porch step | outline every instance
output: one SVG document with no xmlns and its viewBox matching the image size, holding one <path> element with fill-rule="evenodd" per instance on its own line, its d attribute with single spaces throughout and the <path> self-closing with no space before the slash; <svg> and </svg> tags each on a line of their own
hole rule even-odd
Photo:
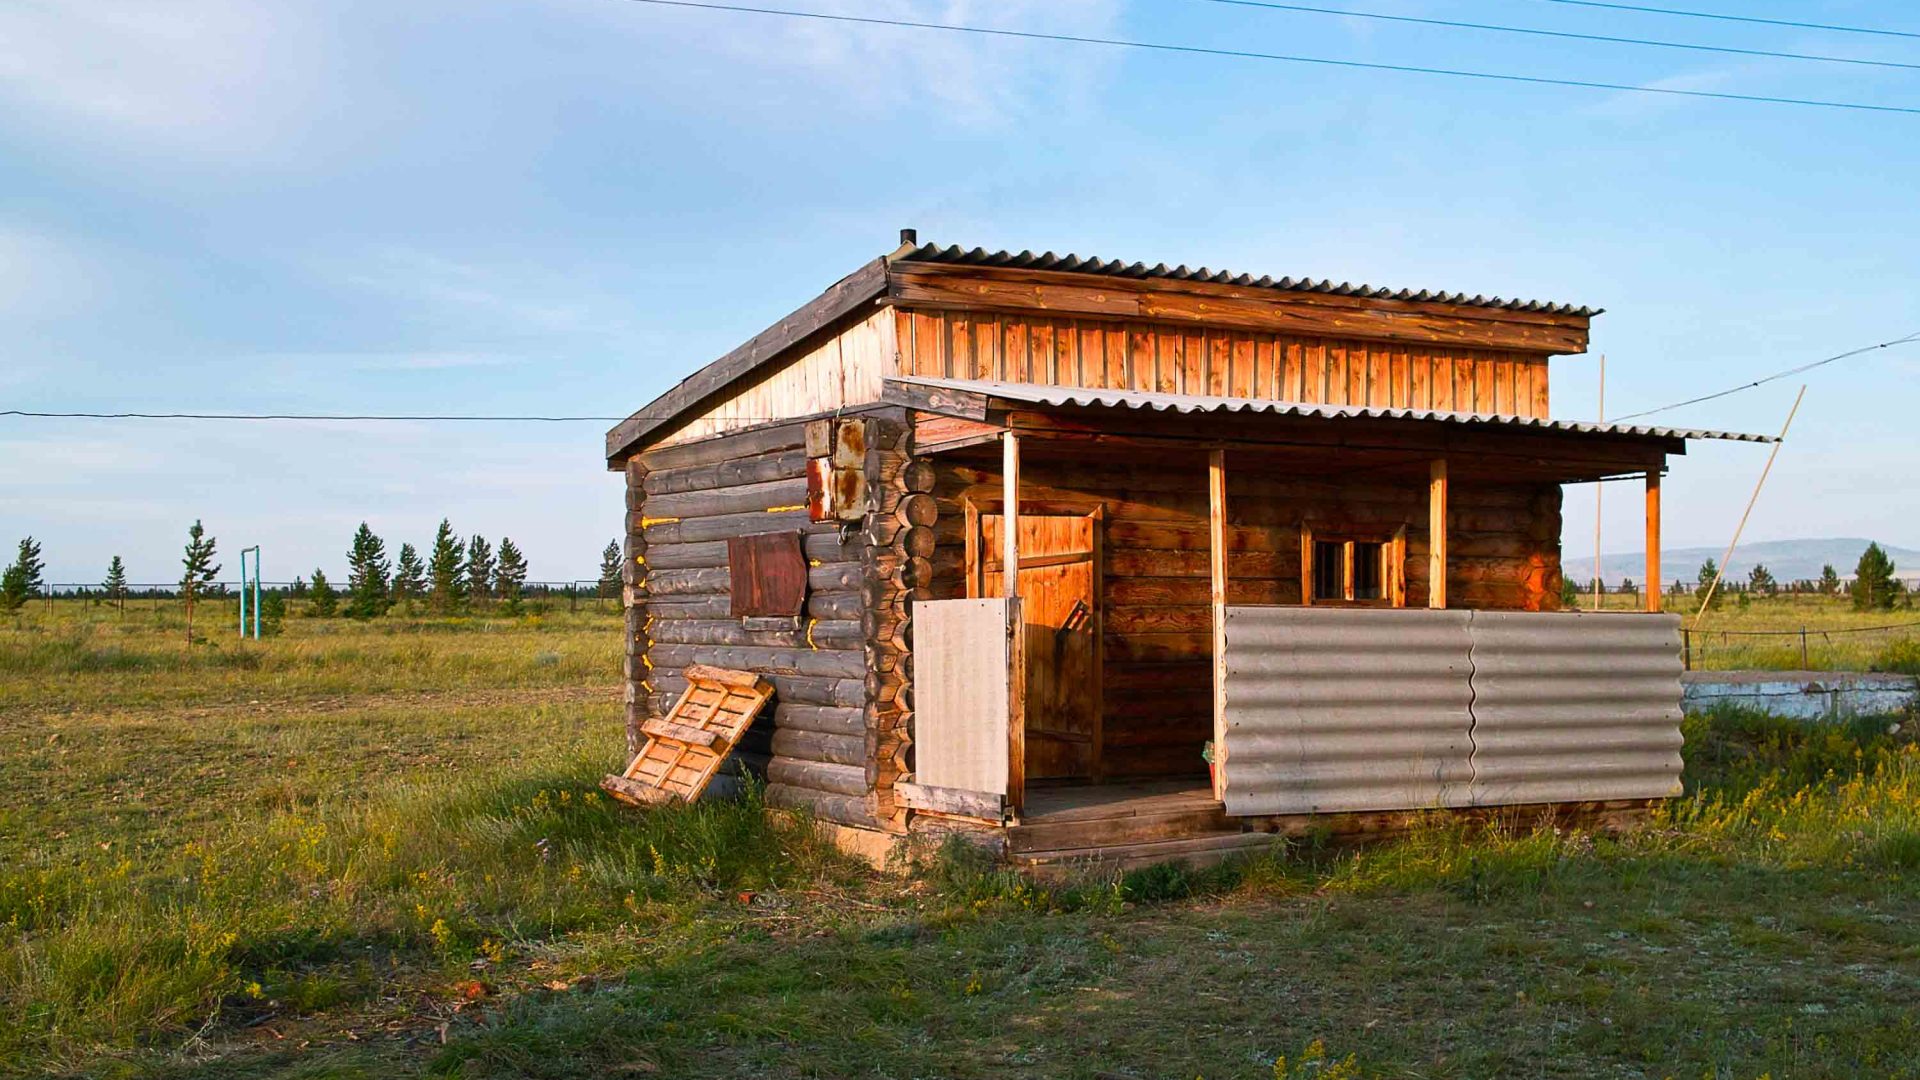
<svg viewBox="0 0 1920 1080">
<path fill-rule="evenodd" d="M 1238 828 L 1226 818 L 1223 807 L 1216 802 L 1204 805 L 1100 817 L 1041 818 L 1010 827 L 1008 831 L 1008 851 L 1015 853 L 1078 849 L 1136 844 L 1188 838 L 1219 833 L 1238 834 Z"/>
<path fill-rule="evenodd" d="M 1204 835 L 1139 843 L 1063 849 L 1034 850 L 1012 853 L 1011 858 L 1015 865 L 1044 876 L 1065 873 L 1075 869 L 1132 870 L 1162 863 L 1177 862 L 1195 867 L 1210 866 L 1234 857 L 1274 845 L 1284 839 L 1276 834 L 1257 832 L 1217 832 Z"/>
</svg>

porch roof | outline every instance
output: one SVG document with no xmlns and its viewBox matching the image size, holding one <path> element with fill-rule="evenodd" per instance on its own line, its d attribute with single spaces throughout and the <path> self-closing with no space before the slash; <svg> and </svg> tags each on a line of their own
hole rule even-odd
<svg viewBox="0 0 1920 1080">
<path fill-rule="evenodd" d="M 1776 443 L 1776 436 L 1712 430 L 1604 423 L 1424 409 L 1385 408 L 1123 390 L 1095 389 L 1024 383 L 901 376 L 885 379 L 889 392 L 899 387 L 905 394 L 889 394 L 904 403 L 939 413 L 943 398 L 963 414 L 968 406 L 981 407 L 991 400 L 1046 406 L 1193 414 L 1254 414 L 1336 420 L 1390 420 L 1461 425 L 1471 427 L 1547 431 L 1642 440 L 1722 440 L 1759 443 Z"/>
</svg>

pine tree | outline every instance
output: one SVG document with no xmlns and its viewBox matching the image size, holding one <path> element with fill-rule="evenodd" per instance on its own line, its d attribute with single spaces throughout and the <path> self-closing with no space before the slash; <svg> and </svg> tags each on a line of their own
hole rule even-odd
<svg viewBox="0 0 1920 1080">
<path fill-rule="evenodd" d="M 216 539 L 206 535 L 201 521 L 197 519 L 189 530 L 189 539 L 184 550 L 183 563 L 184 571 L 180 586 L 181 597 L 185 601 L 187 641 L 190 645 L 193 639 L 192 628 L 194 610 L 197 598 L 213 581 L 221 567 L 212 561 L 216 552 Z"/>
<path fill-rule="evenodd" d="M 311 595 L 311 614 L 317 617 L 332 617 L 336 609 L 336 594 L 322 570 L 317 567 L 313 573 L 310 589 Z"/>
<path fill-rule="evenodd" d="M 1857 564 L 1852 592 L 1853 605 L 1856 610 L 1892 610 L 1897 599 L 1894 574 L 1895 564 L 1877 543 L 1870 543 Z"/>
<path fill-rule="evenodd" d="M 127 582 L 124 564 L 120 556 L 116 555 L 111 558 L 102 586 L 106 596 L 117 604 L 123 604 L 127 589 Z"/>
<path fill-rule="evenodd" d="M 508 613 L 518 614 L 521 608 L 522 591 L 528 572 L 526 560 L 520 551 L 509 538 L 503 537 L 499 544 L 496 582 L 498 594 L 504 602 Z"/>
<path fill-rule="evenodd" d="M 476 602 L 490 598 L 494 592 L 495 559 L 491 546 L 483 536 L 476 534 L 471 537 L 467 548 L 466 559 L 468 579 L 468 593 L 471 600 Z"/>
<path fill-rule="evenodd" d="M 1840 581 L 1835 567 L 1830 564 L 1824 564 L 1818 582 L 1818 590 L 1821 594 L 1831 596 L 1838 595 L 1840 588 Z"/>
<path fill-rule="evenodd" d="M 598 581 L 598 595 L 603 598 L 616 597 L 621 594 L 623 561 L 619 540 L 611 540 L 603 552 Z"/>
<path fill-rule="evenodd" d="M 457 613 L 463 607 L 466 596 L 466 567 L 463 549 L 447 520 L 443 519 L 438 527 L 428 561 L 429 593 L 432 610 L 439 615 Z"/>
<path fill-rule="evenodd" d="M 17 611 L 42 588 L 43 565 L 40 545 L 29 535 L 19 542 L 17 557 L 0 575 L 0 610 Z"/>
<path fill-rule="evenodd" d="M 263 637 L 277 636 L 282 632 L 287 609 L 285 594 L 277 590 L 266 593 L 262 601 L 261 612 L 260 630 Z"/>
<path fill-rule="evenodd" d="M 291 596 L 295 599 L 303 599 L 307 597 L 308 586 L 304 579 L 297 575 L 291 586 Z"/>
<path fill-rule="evenodd" d="M 1702 565 L 1697 574 L 1697 586 L 1695 592 L 1696 597 L 1703 600 L 1719 575 L 1719 571 L 1715 560 L 1709 558 Z"/>
<path fill-rule="evenodd" d="M 426 568 L 414 546 L 409 543 L 403 543 L 399 552 L 392 584 L 392 598 L 395 603 L 423 598 L 427 590 Z"/>
<path fill-rule="evenodd" d="M 383 614 L 388 603 L 390 565 L 385 554 L 384 544 L 363 521 L 354 534 L 349 554 L 349 601 L 346 612 L 349 617 L 365 620 Z"/>
<path fill-rule="evenodd" d="M 1750 570 L 1748 584 L 1750 589 L 1755 592 L 1770 596 L 1777 594 L 1778 590 L 1778 584 L 1771 572 L 1762 564 L 1757 564 Z"/>
</svg>

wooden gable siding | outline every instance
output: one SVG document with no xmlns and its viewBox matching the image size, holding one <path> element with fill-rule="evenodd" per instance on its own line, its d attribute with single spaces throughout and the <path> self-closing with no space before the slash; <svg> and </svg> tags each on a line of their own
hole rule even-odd
<svg viewBox="0 0 1920 1080">
<path fill-rule="evenodd" d="M 1336 338 L 1146 322 L 1121 322 L 1056 315 L 944 309 L 900 309 L 894 333 L 901 374 L 1345 405 L 1490 413 L 1543 418 L 1549 415 L 1548 360 L 1543 354 L 1491 349 Z"/>
<path fill-rule="evenodd" d="M 1141 458 L 1120 463 L 1077 463 L 1035 454 L 1022 463 L 1022 510 L 1031 513 L 1086 513 L 1104 505 L 1104 599 L 1102 755 L 1109 776 L 1206 774 L 1199 750 L 1212 731 L 1209 529 L 1206 463 L 1202 456 Z M 1343 480 L 1252 467 L 1229 451 L 1227 463 L 1228 601 L 1235 604 L 1297 604 L 1301 601 L 1300 526 L 1303 520 L 1318 533 L 1377 535 L 1382 539 L 1407 526 L 1406 604 L 1423 608 L 1429 595 L 1426 482 L 1395 483 L 1364 476 Z M 1450 497 L 1448 597 L 1453 607 L 1492 610 L 1552 610 L 1559 605 L 1560 488 L 1548 485 L 1456 485 Z M 965 460 L 933 458 L 936 517 L 931 592 L 937 600 L 966 596 L 966 502 L 993 506 L 1001 496 L 999 464 L 984 457 Z"/>
<path fill-rule="evenodd" d="M 894 316 L 884 307 L 853 323 L 749 383 L 730 390 L 654 444 L 658 446 L 678 445 L 769 422 L 821 414 L 879 401 L 884 377 L 894 372 Z"/>
</svg>

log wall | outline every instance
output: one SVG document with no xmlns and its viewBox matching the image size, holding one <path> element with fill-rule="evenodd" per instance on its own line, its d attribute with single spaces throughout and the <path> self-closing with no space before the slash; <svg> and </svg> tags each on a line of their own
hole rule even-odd
<svg viewBox="0 0 1920 1080">
<path fill-rule="evenodd" d="M 663 716 L 687 685 L 681 674 L 689 663 L 702 663 L 757 672 L 776 686 L 770 714 L 762 715 L 733 757 L 765 780 L 770 804 L 807 809 L 826 821 L 872 828 L 879 824 L 874 797 L 875 721 L 894 722 L 872 708 L 876 663 L 868 575 L 874 572 L 873 546 L 861 529 L 808 521 L 804 421 L 647 450 L 629 461 L 629 741 L 643 718 Z M 749 629 L 730 613 L 727 537 L 786 529 L 802 531 L 809 587 L 804 616 L 794 629 Z"/>
<path fill-rule="evenodd" d="M 1276 400 L 1305 403 L 1424 409 L 1545 417 L 1549 414 L 1547 354 L 1455 345 L 1383 341 L 1148 322 L 1124 322 L 1053 315 L 983 311 L 899 309 L 895 333 L 901 374 Z"/>
<path fill-rule="evenodd" d="M 1092 464 L 1031 455 L 1022 465 L 1022 511 L 1084 513 L 1105 504 L 1105 597 L 1103 755 L 1109 776 L 1205 773 L 1199 749 L 1211 735 L 1211 626 L 1206 465 L 1202 454 L 1173 459 L 1144 453 L 1123 465 Z M 1228 455 L 1228 602 L 1234 604 L 1299 604 L 1301 595 L 1300 528 L 1303 520 L 1318 533 L 1390 536 L 1404 524 L 1407 530 L 1408 606 L 1425 606 L 1428 594 L 1426 482 L 1391 482 L 1362 475 L 1346 481 L 1284 474 L 1236 464 Z M 1549 610 L 1558 606 L 1560 489 L 1554 485 L 1456 486 L 1451 493 L 1448 595 L 1454 607 L 1496 610 Z M 1000 466 L 984 457 L 965 461 L 942 457 L 933 468 L 936 509 L 931 593 L 936 599 L 966 596 L 964 516 L 966 499 L 993 506 L 1000 498 Z"/>
</svg>

